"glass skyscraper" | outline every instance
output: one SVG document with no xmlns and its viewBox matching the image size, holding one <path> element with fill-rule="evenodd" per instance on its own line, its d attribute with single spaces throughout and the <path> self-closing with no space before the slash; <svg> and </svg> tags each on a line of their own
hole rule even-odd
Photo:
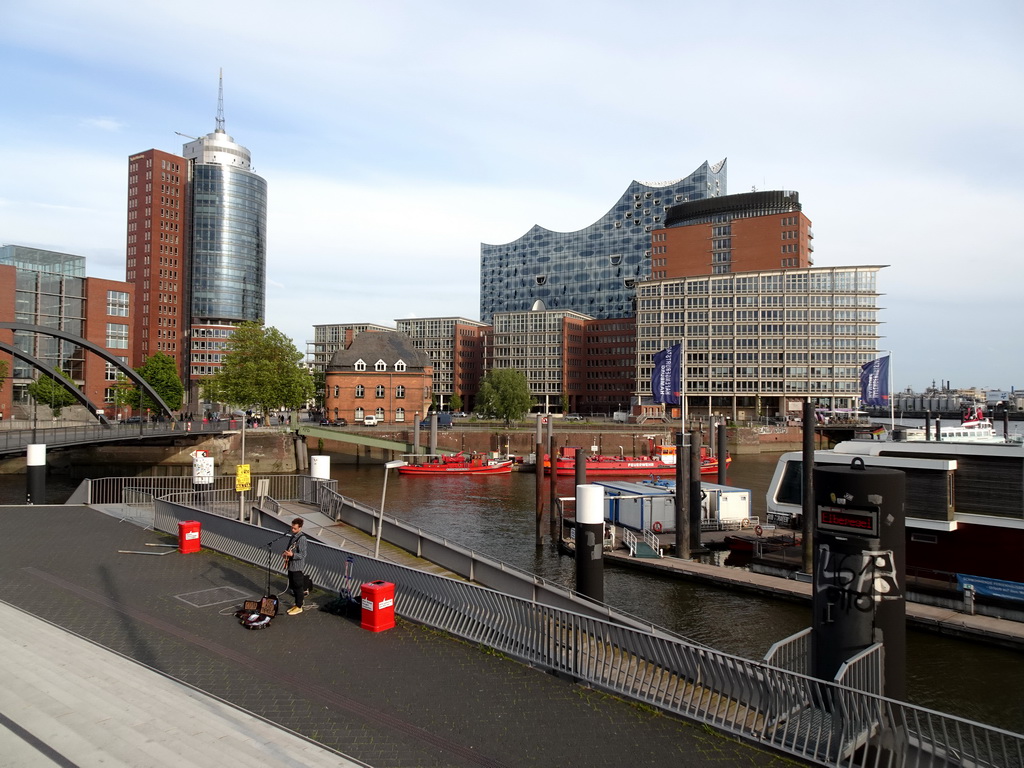
<svg viewBox="0 0 1024 768">
<path fill-rule="evenodd" d="M 575 232 L 555 232 L 536 225 L 516 241 L 499 245 L 481 244 L 480 305 L 481 320 L 488 323 L 496 312 L 518 312 L 536 309 L 575 311 L 599 319 L 633 316 L 635 309 L 636 282 L 651 276 L 651 232 L 664 226 L 665 209 L 679 203 L 725 195 L 727 170 L 725 159 L 713 165 L 706 162 L 685 178 L 660 183 L 632 182 L 611 210 L 593 224 Z"/>
<path fill-rule="evenodd" d="M 221 127 L 214 132 L 184 146 L 183 156 L 191 162 L 191 204 L 190 300 L 192 324 L 262 322 L 265 310 L 267 186 L 264 179 L 251 171 L 249 151 L 236 143 Z"/>
</svg>

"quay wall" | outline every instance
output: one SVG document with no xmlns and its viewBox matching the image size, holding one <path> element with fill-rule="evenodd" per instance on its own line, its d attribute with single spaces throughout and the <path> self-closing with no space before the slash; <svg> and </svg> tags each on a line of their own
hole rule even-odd
<svg viewBox="0 0 1024 768">
<path fill-rule="evenodd" d="M 569 445 L 604 454 L 647 455 L 651 439 L 657 444 L 674 442 L 678 425 L 654 424 L 614 426 L 606 425 L 580 426 L 557 423 L 554 430 L 555 452 Z M 523 427 L 511 428 L 458 425 L 451 430 L 437 430 L 437 450 L 485 453 L 491 452 L 523 456 L 531 454 L 536 450 L 536 430 Z M 802 449 L 802 430 L 797 426 L 754 426 L 750 427 L 729 427 L 727 431 L 728 450 L 733 456 L 766 452 L 773 453 Z M 342 463 L 391 460 L 393 452 L 324 438 L 322 450 Z M 396 430 L 391 424 L 371 428 L 357 427 L 348 429 L 359 434 L 413 445 L 414 429 L 404 427 Z M 429 447 L 430 430 L 421 430 L 419 439 L 421 448 Z M 311 453 L 321 449 L 318 440 L 309 438 L 307 444 Z M 705 424 L 704 443 L 708 440 Z"/>
<path fill-rule="evenodd" d="M 230 432 L 217 435 L 195 435 L 118 445 L 98 444 L 81 448 L 47 450 L 47 471 L 78 478 L 130 475 L 135 476 L 183 476 L 192 474 L 193 459 L 191 455 L 194 450 L 205 450 L 213 457 L 216 475 L 234 474 L 242 453 L 240 432 Z M 293 473 L 297 470 L 295 434 L 268 429 L 245 431 L 245 460 L 252 474 L 270 474 Z M 2 462 L 0 473 L 16 474 L 25 473 L 25 456 Z"/>
</svg>

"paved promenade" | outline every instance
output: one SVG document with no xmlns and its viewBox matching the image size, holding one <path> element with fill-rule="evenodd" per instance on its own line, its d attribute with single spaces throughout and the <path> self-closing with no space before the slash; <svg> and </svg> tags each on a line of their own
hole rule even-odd
<svg viewBox="0 0 1024 768">
<path fill-rule="evenodd" d="M 5 543 L 0 573 L 6 587 L 0 611 L 4 650 L 0 672 L 6 680 L 0 706 L 0 765 L 119 766 L 349 765 L 394 766 L 734 766 L 785 766 L 793 761 L 616 698 L 579 686 L 401 619 L 395 628 L 379 634 L 361 630 L 356 621 L 316 610 L 277 618 L 267 630 L 246 632 L 232 615 L 242 601 L 264 593 L 266 571 L 214 553 L 124 554 L 166 551 L 145 545 L 174 543 L 166 537 L 80 506 L 0 507 L 0 535 Z M 274 576 L 272 588 L 283 593 L 284 579 Z M 312 605 L 325 604 L 331 596 L 317 593 Z"/>
</svg>

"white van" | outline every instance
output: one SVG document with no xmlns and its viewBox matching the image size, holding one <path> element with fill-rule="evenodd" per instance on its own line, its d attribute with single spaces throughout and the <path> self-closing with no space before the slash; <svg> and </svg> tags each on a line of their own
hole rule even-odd
<svg viewBox="0 0 1024 768">
<path fill-rule="evenodd" d="M 378 423 L 377 417 L 374 415 L 366 415 L 363 420 L 363 426 L 376 426 Z"/>
</svg>

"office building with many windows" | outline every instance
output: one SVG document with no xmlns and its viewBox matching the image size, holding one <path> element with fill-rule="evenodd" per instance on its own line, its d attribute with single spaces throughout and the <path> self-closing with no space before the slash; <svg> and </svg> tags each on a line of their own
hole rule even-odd
<svg viewBox="0 0 1024 768">
<path fill-rule="evenodd" d="M 395 332 L 395 328 L 371 323 L 353 323 L 349 324 L 325 324 L 313 326 L 314 338 L 312 342 L 307 341 L 307 363 L 312 371 L 324 374 L 333 357 L 338 351 L 346 349 L 359 334 L 365 332 Z"/>
<path fill-rule="evenodd" d="M 483 375 L 484 355 L 484 342 L 488 326 L 481 322 L 459 317 L 437 317 L 433 318 L 414 318 L 397 320 L 397 330 L 411 339 L 414 346 L 429 357 L 433 370 L 433 386 L 434 398 L 438 411 L 471 409 Z M 452 395 L 457 395 L 460 402 L 458 409 L 451 408 Z"/>
<path fill-rule="evenodd" d="M 535 307 L 548 310 L 577 312 L 599 319 L 633 316 L 636 282 L 652 276 L 651 232 L 664 226 L 666 211 L 675 204 L 726 195 L 726 160 L 713 165 L 705 163 L 687 177 L 668 182 L 652 183 L 633 181 L 609 211 L 589 227 L 572 232 L 555 232 L 536 225 L 516 241 L 498 245 L 482 244 L 480 264 L 480 312 L 482 321 L 489 323 L 497 312 L 526 312 Z"/>
<path fill-rule="evenodd" d="M 131 285 L 125 282 L 86 277 L 86 257 L 19 245 L 0 245 L 0 321 L 21 323 L 52 328 L 84 339 L 100 347 L 127 364 L 131 355 L 133 307 Z M 114 383 L 119 375 L 116 368 L 72 341 L 30 331 L 0 331 L 0 339 L 37 360 L 67 374 L 92 404 L 110 416 L 114 415 Z M 33 408 L 28 388 L 39 375 L 38 370 L 23 359 L 0 352 L 10 365 L 9 377 L 0 384 L 0 412 L 7 418 L 25 419 L 50 416 Z"/>
<path fill-rule="evenodd" d="M 879 336 L 878 275 L 883 266 L 855 266 L 765 270 L 719 275 L 699 275 L 645 282 L 638 287 L 636 375 L 636 405 L 651 403 L 651 380 L 654 353 L 681 344 L 681 383 L 687 415 L 721 415 L 736 420 L 798 417 L 807 398 L 823 408 L 855 408 L 858 401 L 860 366 L 876 357 Z"/>
<path fill-rule="evenodd" d="M 536 308 L 528 311 L 495 313 L 485 348 L 485 369 L 513 369 L 522 371 L 527 379 L 536 410 L 545 413 L 550 412 L 573 411 L 585 392 L 586 327 L 591 318 L 581 313 L 564 310 L 545 310 Z"/>
</svg>

